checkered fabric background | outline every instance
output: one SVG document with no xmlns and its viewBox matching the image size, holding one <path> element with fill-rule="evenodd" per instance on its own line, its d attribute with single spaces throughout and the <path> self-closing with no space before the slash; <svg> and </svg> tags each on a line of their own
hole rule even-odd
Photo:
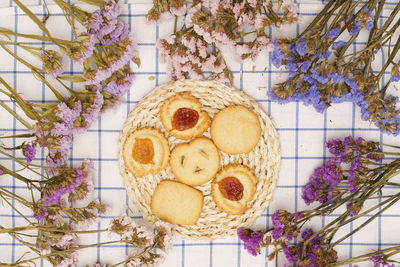
<svg viewBox="0 0 400 267">
<path fill-rule="evenodd" d="M 282 163 L 279 182 L 271 205 L 255 223 L 253 229 L 264 229 L 270 227 L 270 215 L 277 209 L 296 211 L 306 208 L 301 198 L 301 189 L 314 169 L 322 164 L 329 154 L 323 147 L 324 142 L 333 137 L 358 136 L 390 144 L 399 144 L 399 137 L 395 138 L 381 133 L 376 127 L 360 120 L 360 110 L 351 103 L 336 104 L 323 114 L 316 113 L 312 107 L 306 107 L 299 103 L 280 105 L 269 101 L 266 95 L 267 89 L 286 77 L 285 71 L 273 68 L 268 53 L 261 54 L 256 62 L 247 61 L 240 64 L 235 62 L 228 50 L 224 52 L 235 77 L 235 86 L 255 98 L 275 121 L 282 145 Z M 97 170 L 96 193 L 102 202 L 109 204 L 111 208 L 107 216 L 103 216 L 95 228 L 106 228 L 111 219 L 125 211 L 128 205 L 132 211 L 131 215 L 139 223 L 144 223 L 135 206 L 130 203 L 120 177 L 117 162 L 117 143 L 119 132 L 127 115 L 141 98 L 150 92 L 154 87 L 167 81 L 164 64 L 158 62 L 159 52 L 155 45 L 157 39 L 167 36 L 172 30 L 173 22 L 165 23 L 160 26 L 146 22 L 145 15 L 152 3 L 129 0 L 120 0 L 124 3 L 122 18 L 128 21 L 137 40 L 142 64 L 140 68 L 134 67 L 136 79 L 124 102 L 115 109 L 107 112 L 84 134 L 76 135 L 69 164 L 76 165 L 87 158 L 93 161 Z M 252 257 L 244 250 L 241 241 L 236 237 L 213 241 L 199 242 L 177 239 L 173 249 L 162 266 L 175 267 L 240 267 L 275 266 L 275 263 L 266 261 L 266 257 L 271 250 L 264 249 L 259 257 Z M 337 248 L 340 258 L 352 257 L 389 246 L 400 245 L 400 232 L 398 228 L 400 217 L 400 207 L 398 203 L 355 235 L 342 242 Z M 42 103 L 54 101 L 54 97 L 44 85 L 36 80 L 27 68 L 0 50 L 0 75 L 28 99 Z M 0 4 L 0 27 L 10 28 L 21 33 L 40 33 L 37 28 L 22 11 L 15 7 L 11 0 L 2 0 Z M 98 261 L 105 263 L 114 263 L 123 259 L 128 252 L 128 247 L 121 245 L 108 245 L 101 248 L 96 247 L 87 249 L 82 254 L 80 266 Z M 327 1 L 313 1 L 298 1 L 303 22 L 286 33 L 280 33 L 270 29 L 272 36 L 296 36 L 319 11 Z M 3 233 L 0 237 L 0 262 L 15 262 L 26 250 L 23 245 Z M 71 34 L 59 9 L 50 4 L 50 11 L 52 15 L 47 24 L 54 37 L 71 38 Z M 0 109 L 0 133 L 6 135 L 23 134 L 27 130 L 17 121 L 2 109 Z M 0 207 L 0 226 L 12 227 L 24 224 L 22 218 L 4 203 Z M 26 185 L 2 176 L 1 185 L 18 194 L 26 195 Z M 35 14 L 43 16 L 45 10 L 42 0 L 23 0 Z M 316 230 L 340 215 L 341 210 L 322 218 L 316 219 L 309 224 Z M 94 243 L 103 241 L 107 238 L 102 234 L 93 234 L 83 238 L 82 242 Z M 82 73 L 82 70 L 64 61 L 65 74 Z M 0 156 L 0 163 L 16 169 L 18 167 L 7 158 Z M 345 234 L 361 223 L 351 223 L 337 234 Z M 399 0 L 390 0 L 384 13 L 385 17 L 391 13 L 390 7 L 395 5 Z M 23 50 L 12 47 L 13 52 L 27 58 L 33 58 Z M 46 155 L 40 153 L 34 163 L 43 163 Z M 384 54 L 376 60 L 377 67 L 385 61 Z M 354 45 L 354 50 L 366 44 L 361 40 Z M 10 145 L 17 145 L 20 140 L 10 140 Z M 47 262 L 39 261 L 38 265 L 47 266 Z M 10 101 L 3 100 L 15 110 Z M 50 44 L 38 43 L 49 48 Z M 371 266 L 367 263 L 358 266 Z"/>
</svg>

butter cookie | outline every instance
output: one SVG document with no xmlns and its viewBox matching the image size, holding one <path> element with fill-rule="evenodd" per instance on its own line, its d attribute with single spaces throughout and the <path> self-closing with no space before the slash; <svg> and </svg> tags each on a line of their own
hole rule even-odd
<svg viewBox="0 0 400 267">
<path fill-rule="evenodd" d="M 256 114 L 249 109 L 243 106 L 238 105 L 236 106 L 230 106 L 219 111 L 214 117 L 211 124 L 211 130 L 210 130 L 212 139 L 217 147 L 224 152 L 231 154 L 249 153 L 256 146 L 259 141 L 261 133 L 261 129 L 259 120 Z"/>
<path fill-rule="evenodd" d="M 173 136 L 180 139 L 187 140 L 197 136 L 206 131 L 210 127 L 211 120 L 207 112 L 203 111 L 201 103 L 194 97 L 187 92 L 179 93 L 165 100 L 161 106 L 160 115 L 161 121 L 166 130 Z"/>
<path fill-rule="evenodd" d="M 211 193 L 214 201 L 219 209 L 229 214 L 237 215 L 242 214 L 246 211 L 248 202 L 252 200 L 256 189 L 257 179 L 254 175 L 252 170 L 245 165 L 237 164 L 230 164 L 223 167 L 217 174 L 211 185 Z"/>
<path fill-rule="evenodd" d="M 208 138 L 200 137 L 193 140 L 189 143 L 183 143 L 178 145 L 171 151 L 170 164 L 172 171 L 177 179 L 182 182 L 189 185 L 200 185 L 206 183 L 214 177 L 220 166 L 220 159 L 219 152 L 213 142 Z"/>
<path fill-rule="evenodd" d="M 156 129 L 149 127 L 144 127 L 146 128 L 137 129 L 126 138 L 123 147 L 123 159 L 128 170 L 136 177 L 141 177 L 148 174 L 156 174 L 167 166 L 170 152 L 168 142 L 163 133 Z"/>
</svg>

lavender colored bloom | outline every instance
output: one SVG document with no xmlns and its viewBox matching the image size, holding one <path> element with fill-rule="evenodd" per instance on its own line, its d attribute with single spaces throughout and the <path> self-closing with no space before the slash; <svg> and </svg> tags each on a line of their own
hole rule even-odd
<svg viewBox="0 0 400 267">
<path fill-rule="evenodd" d="M 277 68 L 278 68 L 282 65 L 282 61 L 286 58 L 285 57 L 279 46 L 279 44 L 276 38 L 274 38 L 272 42 L 274 46 L 274 51 L 273 49 L 271 60 L 272 60 L 272 64 Z"/>
<path fill-rule="evenodd" d="M 39 221 L 41 220 L 48 215 L 48 210 L 44 208 L 40 208 L 38 211 L 34 212 L 33 216 Z"/>
<path fill-rule="evenodd" d="M 359 183 L 357 179 L 357 171 L 359 171 L 362 167 L 361 159 L 360 157 L 356 157 L 352 162 L 351 166 L 348 171 L 349 175 L 348 180 L 348 190 L 353 193 L 357 192 L 359 188 Z"/>
<path fill-rule="evenodd" d="M 75 55 L 74 54 L 73 60 L 78 63 L 82 63 L 87 59 L 92 56 L 95 47 L 94 36 L 95 35 L 90 34 L 88 39 L 81 43 L 81 46 L 83 46 L 82 53 L 80 49 L 79 52 L 80 50 L 79 54 Z"/>
<path fill-rule="evenodd" d="M 358 34 L 361 29 L 361 23 L 360 23 L 356 21 L 357 22 L 354 22 L 351 29 L 349 33 L 352 37 L 353 36 L 357 34 Z"/>
<path fill-rule="evenodd" d="M 238 228 L 237 232 L 238 236 L 244 243 L 244 247 L 251 255 L 256 256 L 261 253 L 260 250 L 260 243 L 263 237 L 263 233 L 259 231 L 253 231 L 249 229 Z"/>
<path fill-rule="evenodd" d="M 325 147 L 327 147 L 328 148 L 330 153 L 336 156 L 341 156 L 345 155 L 346 152 L 342 142 L 340 139 L 331 139 L 325 143 Z"/>
<path fill-rule="evenodd" d="M 299 259 L 301 255 L 300 256 L 300 252 L 298 248 L 299 247 L 293 246 L 283 247 L 283 251 L 287 260 L 291 263 L 296 263 Z"/>
<path fill-rule="evenodd" d="M 112 20 L 116 18 L 120 15 L 121 12 L 120 7 L 115 1 L 116 0 L 112 0 L 105 6 L 104 6 L 103 10 L 103 14 L 108 20 Z"/>
<path fill-rule="evenodd" d="M 367 30 L 371 30 L 374 26 L 374 22 L 372 21 L 368 21 L 367 23 L 366 21 L 365 27 Z"/>
<path fill-rule="evenodd" d="M 358 214 L 358 211 L 354 209 L 352 209 L 353 205 L 353 203 L 348 203 L 346 204 L 346 208 L 347 210 L 351 209 L 350 214 L 350 215 L 354 216 Z"/>
<path fill-rule="evenodd" d="M 327 74 L 328 78 L 333 79 L 331 80 L 335 83 L 340 83 L 344 78 L 344 76 L 339 73 L 335 72 L 337 73 L 329 73 Z"/>
<path fill-rule="evenodd" d="M 305 60 L 307 61 L 302 62 L 300 70 L 302 71 L 300 72 L 306 73 L 311 65 L 311 62 L 309 60 Z"/>
<path fill-rule="evenodd" d="M 345 76 L 344 81 L 352 90 L 356 90 L 360 87 L 359 86 L 358 82 L 353 80 L 348 77 L 346 77 Z"/>
<path fill-rule="evenodd" d="M 127 73 L 124 78 L 124 82 L 120 83 L 119 81 L 118 83 L 114 80 L 110 81 L 103 89 L 103 90 L 108 92 L 116 96 L 116 97 L 120 97 L 126 93 L 129 89 L 133 81 L 134 75 L 131 73 Z"/>
<path fill-rule="evenodd" d="M 101 27 L 104 21 L 102 16 L 100 10 L 96 10 L 96 11 L 92 13 L 89 19 L 86 23 L 90 31 L 97 32 Z"/>
<path fill-rule="evenodd" d="M 32 144 L 27 143 L 29 144 L 24 144 L 22 148 L 23 155 L 25 156 L 27 162 L 30 163 L 34 158 L 36 154 L 35 143 L 30 143 Z"/>
<path fill-rule="evenodd" d="M 3 174 L 3 170 L 1 168 L 0 171 L 0 175 Z"/>
<path fill-rule="evenodd" d="M 387 267 L 395 267 L 395 265 L 394 263 L 392 264 L 389 263 L 384 259 L 382 254 L 379 254 L 369 257 L 369 259 L 374 265 L 375 266 L 380 267 L 378 266 Z"/>
<path fill-rule="evenodd" d="M 392 82 L 396 82 L 400 81 L 400 73 L 398 73 L 398 74 L 391 77 L 390 81 Z"/>
<path fill-rule="evenodd" d="M 297 212 L 294 214 L 294 218 L 297 220 L 300 220 L 303 215 L 303 213 L 301 212 Z"/>
<path fill-rule="evenodd" d="M 300 39 L 299 39 L 297 43 L 295 48 L 297 53 L 301 56 L 303 57 L 306 53 L 308 48 L 308 46 L 306 42 Z"/>
<path fill-rule="evenodd" d="M 337 41 L 336 43 L 335 41 L 332 45 L 332 49 L 336 49 L 344 47 L 347 43 L 348 42 L 342 41 Z"/>
<path fill-rule="evenodd" d="M 327 37 L 332 39 L 337 37 L 339 35 L 340 31 L 340 29 L 338 28 L 333 28 L 335 29 L 331 29 L 328 34 Z"/>
<path fill-rule="evenodd" d="M 76 171 L 76 177 L 71 183 L 64 187 L 59 188 L 54 190 L 49 194 L 45 193 L 43 196 L 42 200 L 42 204 L 45 206 L 49 206 L 56 205 L 60 202 L 62 196 L 73 191 L 76 187 L 80 185 L 83 179 L 83 175 L 82 170 L 78 169 Z"/>
<path fill-rule="evenodd" d="M 118 21 L 114 28 L 109 34 L 101 36 L 102 37 L 98 36 L 100 41 L 103 45 L 112 45 L 122 41 L 128 36 L 129 32 L 129 26 L 126 22 L 120 21 Z"/>
</svg>

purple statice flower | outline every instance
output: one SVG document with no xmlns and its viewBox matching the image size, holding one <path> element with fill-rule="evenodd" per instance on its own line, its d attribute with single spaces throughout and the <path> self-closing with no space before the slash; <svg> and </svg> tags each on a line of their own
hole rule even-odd
<svg viewBox="0 0 400 267">
<path fill-rule="evenodd" d="M 99 37 L 100 42 L 104 45 L 112 45 L 122 41 L 128 36 L 129 32 L 129 25 L 125 22 L 121 21 L 117 21 L 117 22 L 113 31 L 108 34 L 109 35 Z"/>
<path fill-rule="evenodd" d="M 367 22 L 366 21 L 365 27 L 367 30 L 371 30 L 374 26 L 374 22 L 372 20 Z"/>
<path fill-rule="evenodd" d="M 339 35 L 340 31 L 340 29 L 338 28 L 333 28 L 335 29 L 331 29 L 328 34 L 327 37 L 332 39 L 337 37 Z"/>
<path fill-rule="evenodd" d="M 337 72 L 333 73 L 328 73 L 327 75 L 330 80 L 331 78 L 333 82 L 336 83 L 340 83 L 344 78 L 344 76 Z"/>
<path fill-rule="evenodd" d="M 78 169 L 76 171 L 76 178 L 72 181 L 66 186 L 59 188 L 55 189 L 49 194 L 45 193 L 43 196 L 42 200 L 42 204 L 45 206 L 49 206 L 56 205 L 60 202 L 62 196 L 73 191 L 76 187 L 80 185 L 83 179 L 83 174 L 82 170 Z"/>
<path fill-rule="evenodd" d="M 285 55 L 284 54 L 280 48 L 279 44 L 276 38 L 275 37 L 272 41 L 273 46 L 274 44 L 274 49 L 272 53 L 271 60 L 272 60 L 272 64 L 277 68 L 278 68 L 282 65 L 282 61 L 285 59 Z"/>
<path fill-rule="evenodd" d="M 357 90 L 359 87 L 359 83 L 356 81 L 355 81 L 348 77 L 346 77 L 345 76 L 344 81 L 351 89 L 352 90 Z"/>
<path fill-rule="evenodd" d="M 288 261 L 293 264 L 297 262 L 300 258 L 301 257 L 301 253 L 300 249 L 296 246 L 286 246 L 288 247 L 284 247 L 283 250 L 285 256 Z"/>
<path fill-rule="evenodd" d="M 89 38 L 87 39 L 83 42 L 81 44 L 83 47 L 83 52 L 82 52 L 77 56 L 74 58 L 72 59 L 76 62 L 79 63 L 83 63 L 84 61 L 92 56 L 95 46 L 94 35 L 90 34 L 89 33 Z"/>
<path fill-rule="evenodd" d="M 301 66 L 300 71 L 304 73 L 306 73 L 311 65 L 311 62 L 308 60 L 304 61 L 301 63 Z"/>
<path fill-rule="evenodd" d="M 86 23 L 87 26 L 91 32 L 97 32 L 101 27 L 104 21 L 102 16 L 100 10 L 96 10 L 96 11 L 92 13 L 89 19 Z"/>
<path fill-rule="evenodd" d="M 341 140 L 339 139 L 331 139 L 325 143 L 325 147 L 327 147 L 332 155 L 338 156 L 342 156 L 346 154 L 345 148 Z"/>
<path fill-rule="evenodd" d="M 350 31 L 349 32 L 350 35 L 353 36 L 357 34 L 358 34 L 361 29 L 361 25 L 362 27 L 361 23 L 356 21 L 357 22 L 354 22 L 352 26 Z"/>
<path fill-rule="evenodd" d="M 358 173 L 357 173 L 363 166 L 361 162 L 361 158 L 360 157 L 356 157 L 352 162 L 350 167 L 348 171 L 349 174 L 348 179 L 348 190 L 353 193 L 357 192 L 359 188 Z"/>
<path fill-rule="evenodd" d="M 354 209 L 352 209 L 353 207 L 353 203 L 351 202 L 346 204 L 346 209 L 349 210 L 350 210 L 350 215 L 354 216 L 358 214 L 358 211 Z"/>
<path fill-rule="evenodd" d="M 85 127 L 79 129 L 78 131 L 80 132 L 83 130 L 88 128 L 99 116 L 101 112 L 101 109 L 103 105 L 104 101 L 103 95 L 99 92 L 101 91 L 96 91 L 95 93 L 95 97 L 93 102 L 92 105 L 87 108 L 82 112 L 82 116 L 83 116 L 86 122 L 86 123 Z"/>
<path fill-rule="evenodd" d="M 44 208 L 38 208 L 36 209 L 35 210 L 33 216 L 39 221 L 43 219 L 44 217 L 48 216 L 48 210 Z"/>
<path fill-rule="evenodd" d="M 312 73 L 311 77 L 315 80 L 322 84 L 327 84 L 329 81 L 329 79 L 327 75 L 321 75 L 316 69 L 312 68 L 311 71 L 311 75 Z"/>
<path fill-rule="evenodd" d="M 110 20 L 112 21 L 107 21 L 107 22 L 102 24 L 100 29 L 95 33 L 95 36 L 100 40 L 101 40 L 107 35 L 111 34 L 115 29 L 118 23 L 118 20 Z"/>
<path fill-rule="evenodd" d="M 112 20 L 116 18 L 120 15 L 121 11 L 120 6 L 114 1 L 116 0 L 110 0 L 104 7 L 102 10 L 103 12 L 103 16 L 109 20 Z"/>
<path fill-rule="evenodd" d="M 328 59 L 332 53 L 331 51 L 327 51 L 323 52 L 319 52 L 314 55 L 319 58 L 323 58 Z"/>
<path fill-rule="evenodd" d="M 391 77 L 390 81 L 392 82 L 396 82 L 400 81 L 400 73 L 398 73 L 398 74 Z"/>
<path fill-rule="evenodd" d="M 112 94 L 117 97 L 120 97 L 126 93 L 129 89 L 133 81 L 134 75 L 131 73 L 126 73 L 122 83 L 121 82 L 117 82 L 114 80 L 112 80 L 108 83 L 106 85 L 103 89 L 103 90 L 108 92 Z"/>
<path fill-rule="evenodd" d="M 29 143 L 23 144 L 22 149 L 23 155 L 25 156 L 26 160 L 28 163 L 33 162 L 31 161 L 35 158 L 36 152 L 36 148 L 35 150 L 36 143 L 34 142 L 33 141 L 30 145 Z"/>
<path fill-rule="evenodd" d="M 296 212 L 294 215 L 294 217 L 296 220 L 300 220 L 302 218 L 303 214 L 302 212 Z"/>
<path fill-rule="evenodd" d="M 243 241 L 244 243 L 244 247 L 251 255 L 256 256 L 261 253 L 260 250 L 260 241 L 261 243 L 263 237 L 263 233 L 259 231 L 253 231 L 249 229 L 239 228 L 237 232 L 239 239 Z"/>
<path fill-rule="evenodd" d="M 0 171 L 0 175 L 3 174 L 3 170 L 1 168 Z"/>
<path fill-rule="evenodd" d="M 296 52 L 301 56 L 303 57 L 306 54 L 308 47 L 307 43 L 301 39 L 299 39 L 295 47 Z"/>
<path fill-rule="evenodd" d="M 344 41 L 337 41 L 332 44 L 332 49 L 338 49 L 343 47 L 348 43 Z"/>
<path fill-rule="evenodd" d="M 341 180 L 342 176 L 340 165 L 342 158 L 332 158 L 327 161 L 325 165 L 314 170 L 314 173 L 310 176 L 309 181 L 302 189 L 302 197 L 306 204 L 309 205 L 315 201 L 319 201 L 320 203 L 324 203 L 331 199 L 336 195 L 337 187 Z"/>
<path fill-rule="evenodd" d="M 108 78 L 116 71 L 122 68 L 131 60 L 135 57 L 136 53 L 135 49 L 136 47 L 136 43 L 131 35 L 128 35 L 129 41 L 124 50 L 125 50 L 120 56 L 117 60 L 113 61 L 107 68 L 98 68 L 93 78 L 86 80 L 86 84 L 89 85 L 97 85 Z"/>
<path fill-rule="evenodd" d="M 375 265 L 373 266 L 380 267 L 395 267 L 395 265 L 394 263 L 392 264 L 389 263 L 384 259 L 382 254 L 379 254 L 369 257 L 369 260 Z"/>
</svg>

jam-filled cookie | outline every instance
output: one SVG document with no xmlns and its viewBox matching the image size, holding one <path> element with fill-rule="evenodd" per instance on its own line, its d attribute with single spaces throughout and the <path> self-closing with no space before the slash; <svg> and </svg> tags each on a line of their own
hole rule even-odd
<svg viewBox="0 0 400 267">
<path fill-rule="evenodd" d="M 204 137 L 200 137 L 193 140 L 189 143 L 180 144 L 171 151 L 170 164 L 172 171 L 177 179 L 182 182 L 189 185 L 200 185 L 209 181 L 214 177 L 220 166 L 220 160 L 219 153 L 215 145 L 210 139 Z"/>
<path fill-rule="evenodd" d="M 201 213 L 203 205 L 203 194 L 199 190 L 179 182 L 168 180 L 162 180 L 157 186 L 153 195 L 151 203 L 151 210 L 154 215 L 163 220 L 175 224 L 188 225 L 192 225 L 196 223 Z"/>
<path fill-rule="evenodd" d="M 211 191 L 213 199 L 219 209 L 229 214 L 235 215 L 244 213 L 247 208 L 247 203 L 252 200 L 256 189 L 257 179 L 254 175 L 252 170 L 245 165 L 237 164 L 230 164 L 223 167 L 217 174 L 212 183 Z"/>
<path fill-rule="evenodd" d="M 211 120 L 207 112 L 203 111 L 201 103 L 194 97 L 187 92 L 179 93 L 165 100 L 161 107 L 160 115 L 162 123 L 167 131 L 172 135 L 179 139 L 188 140 L 201 134 L 209 128 Z"/>
<path fill-rule="evenodd" d="M 168 142 L 163 133 L 156 129 L 150 127 L 147 127 L 136 130 L 127 137 L 123 146 L 123 158 L 127 168 L 134 176 L 139 177 L 149 174 L 156 174 L 167 166 L 170 152 Z"/>
<path fill-rule="evenodd" d="M 221 110 L 215 115 L 211 124 L 211 135 L 214 142 L 219 149 L 229 154 L 248 153 L 258 144 L 261 133 L 260 123 L 257 115 L 247 108 L 239 105 L 240 106 L 230 106 Z"/>
</svg>

